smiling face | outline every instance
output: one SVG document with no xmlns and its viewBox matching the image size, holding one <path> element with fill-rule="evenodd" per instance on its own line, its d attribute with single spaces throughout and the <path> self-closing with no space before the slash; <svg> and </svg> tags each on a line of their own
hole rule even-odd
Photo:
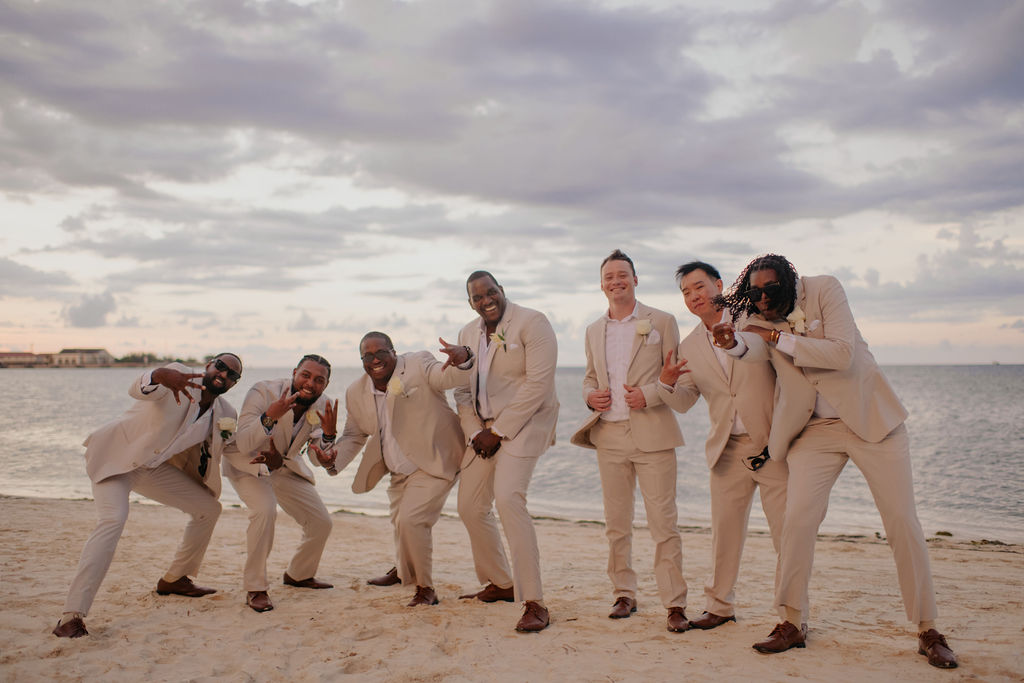
<svg viewBox="0 0 1024 683">
<path fill-rule="evenodd" d="M 384 339 L 377 337 L 366 337 L 361 343 L 359 349 L 364 370 L 378 390 L 383 391 L 395 370 L 397 362 L 397 355 L 394 349 L 390 348 Z"/>
<path fill-rule="evenodd" d="M 688 310 L 694 315 L 700 318 L 704 324 L 710 328 L 720 317 L 720 310 L 712 303 L 712 299 L 723 292 L 723 285 L 722 280 L 713 278 L 702 269 L 698 268 L 691 271 L 682 277 L 679 283 L 680 290 L 684 297 L 684 302 Z"/>
<path fill-rule="evenodd" d="M 495 283 L 490 277 L 485 276 L 470 281 L 467 286 L 470 306 L 479 314 L 489 329 L 493 330 L 504 315 L 507 305 L 507 301 L 504 295 L 503 288 Z"/>
<path fill-rule="evenodd" d="M 206 366 L 202 384 L 206 391 L 216 396 L 226 392 L 236 384 L 243 368 L 238 358 L 231 354 L 223 354 L 211 360 Z"/>
<path fill-rule="evenodd" d="M 313 404 L 321 395 L 328 385 L 329 381 L 328 369 L 323 365 L 312 360 L 304 360 L 293 372 L 292 393 L 298 393 L 297 403 L 307 407 Z"/>
<path fill-rule="evenodd" d="M 620 306 L 630 306 L 635 305 L 635 288 L 638 282 L 631 266 L 628 262 L 618 259 L 610 259 L 601 267 L 601 289 L 605 294 L 611 307 Z"/>
</svg>

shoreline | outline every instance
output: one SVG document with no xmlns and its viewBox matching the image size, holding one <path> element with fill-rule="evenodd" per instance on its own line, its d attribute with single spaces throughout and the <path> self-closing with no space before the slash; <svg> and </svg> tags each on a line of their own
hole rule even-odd
<svg viewBox="0 0 1024 683">
<path fill-rule="evenodd" d="M 225 506 L 196 583 L 218 589 L 216 594 L 198 599 L 155 595 L 155 584 L 169 562 L 187 518 L 175 509 L 134 503 L 117 552 L 86 623 L 91 635 L 71 641 L 51 636 L 80 552 L 95 519 L 93 502 L 0 496 L 3 579 L 0 583 L 0 672 L 5 680 L 48 678 L 123 680 L 295 679 L 302 680 L 410 680 L 429 681 L 664 680 L 670 677 L 857 682 L 866 679 L 1015 681 L 1024 673 L 1024 659 L 1019 646 L 1024 613 L 1024 576 L 1020 570 L 1024 547 L 984 545 L 946 539 L 928 542 L 941 613 L 938 625 L 960 658 L 960 669 L 939 672 L 917 654 L 915 629 L 905 621 L 890 550 L 880 538 L 828 534 L 818 540 L 807 648 L 761 656 L 749 647 L 777 623 L 770 603 L 775 559 L 767 534 L 749 533 L 737 588 L 737 621 L 707 632 L 668 633 L 652 572 L 653 544 L 645 528 L 635 531 L 633 555 L 639 583 L 639 610 L 631 619 L 607 619 L 613 598 L 605 571 L 607 551 L 603 525 L 592 521 L 536 520 L 551 627 L 538 634 L 517 634 L 512 630 L 522 608 L 508 603 L 486 604 L 456 599 L 478 586 L 464 527 L 455 517 L 443 516 L 434 529 L 434 574 L 440 605 L 407 609 L 411 587 L 375 588 L 364 583 L 393 565 L 392 530 L 387 518 L 334 510 L 334 529 L 316 576 L 336 584 L 332 591 L 308 591 L 282 586 L 279 579 L 300 537 L 298 526 L 286 514 L 279 515 L 274 549 L 268 564 L 275 610 L 259 615 L 245 607 L 241 579 L 247 519 L 243 510 Z M 689 594 L 688 617 L 697 618 L 705 605 L 701 588 L 710 568 L 710 534 L 707 529 L 681 529 Z"/>
</svg>

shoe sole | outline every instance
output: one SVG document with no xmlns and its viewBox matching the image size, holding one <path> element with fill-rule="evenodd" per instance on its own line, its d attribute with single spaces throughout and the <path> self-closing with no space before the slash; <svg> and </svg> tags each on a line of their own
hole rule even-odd
<svg viewBox="0 0 1024 683">
<path fill-rule="evenodd" d="M 928 662 L 932 667 L 943 669 L 951 669 L 958 668 L 958 662 L 942 663 L 934 663 L 929 659 Z M 918 654 L 928 657 L 928 653 L 924 650 L 919 648 Z"/>
<path fill-rule="evenodd" d="M 765 654 L 772 654 L 784 652 L 789 649 L 798 648 L 805 648 L 806 644 L 802 642 L 791 645 L 791 646 L 781 650 L 777 650 L 765 648 L 760 648 L 754 645 L 753 647 L 757 652 Z"/>
<path fill-rule="evenodd" d="M 693 622 L 690 622 L 690 628 L 700 630 L 711 630 L 719 627 L 731 622 L 735 623 L 737 619 L 733 618 L 711 626 L 705 626 L 699 625 Z"/>
</svg>

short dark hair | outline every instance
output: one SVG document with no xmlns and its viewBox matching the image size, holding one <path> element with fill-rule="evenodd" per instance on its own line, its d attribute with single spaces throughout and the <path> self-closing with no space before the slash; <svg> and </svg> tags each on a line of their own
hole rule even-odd
<svg viewBox="0 0 1024 683">
<path fill-rule="evenodd" d="M 751 300 L 748 293 L 751 276 L 754 272 L 769 269 L 775 271 L 782 289 L 778 301 L 774 303 L 779 314 L 786 316 L 793 311 L 796 301 L 796 287 L 799 276 L 793 264 L 783 256 L 776 254 L 766 254 L 757 257 L 748 264 L 724 296 L 724 302 L 730 309 L 734 323 L 743 312 L 753 316 L 759 312 L 755 301 Z"/>
<path fill-rule="evenodd" d="M 496 279 L 490 272 L 483 270 L 476 270 L 469 275 L 466 281 L 466 288 L 468 294 L 468 286 L 471 282 L 485 277 L 489 277 L 493 281 L 496 286 L 501 287 L 501 286 Z"/>
<path fill-rule="evenodd" d="M 363 336 L 359 343 L 360 355 L 362 345 L 367 339 L 374 338 L 382 340 L 390 350 L 394 351 L 395 348 L 391 339 L 387 334 L 377 331 L 370 331 Z"/>
<path fill-rule="evenodd" d="M 331 365 L 325 358 L 317 354 L 305 354 L 299 361 L 296 366 L 296 370 L 306 361 L 312 361 L 321 365 L 326 368 L 328 380 L 330 378 L 331 372 Z"/>
<path fill-rule="evenodd" d="M 601 263 L 600 269 L 603 269 L 603 266 L 610 261 L 615 260 L 623 261 L 628 263 L 635 278 L 636 275 L 636 270 L 633 262 L 630 257 L 619 249 L 616 249 L 608 255 Z"/>
<path fill-rule="evenodd" d="M 214 355 L 210 357 L 210 361 L 216 360 L 222 356 L 229 355 L 236 358 L 240 366 L 240 367 L 244 367 L 242 360 L 238 355 L 232 352 L 222 352 Z"/>
<path fill-rule="evenodd" d="M 677 283 L 681 282 L 683 277 L 696 270 L 702 270 L 714 280 L 720 280 L 721 276 L 719 272 L 714 266 L 702 261 L 691 261 L 678 267 L 676 274 L 676 279 Z"/>
</svg>

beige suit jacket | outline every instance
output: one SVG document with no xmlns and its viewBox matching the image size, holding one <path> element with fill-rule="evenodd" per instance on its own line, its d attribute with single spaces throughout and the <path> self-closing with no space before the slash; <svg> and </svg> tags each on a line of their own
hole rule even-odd
<svg viewBox="0 0 1024 683">
<path fill-rule="evenodd" d="M 238 422 L 238 431 L 235 439 L 225 450 L 224 455 L 230 465 L 229 476 L 233 476 L 237 473 L 259 476 L 269 473 L 264 464 L 250 464 L 250 460 L 269 447 L 271 438 L 284 459 L 284 466 L 299 476 L 315 484 L 313 472 L 302 457 L 304 449 L 311 440 L 323 449 L 322 431 L 319 426 L 313 427 L 305 417 L 293 439 L 294 415 L 289 409 L 276 424 L 269 437 L 260 421 L 261 416 L 269 405 L 279 398 L 284 390 L 291 387 L 291 377 L 263 381 L 255 384 L 246 395 Z M 306 415 L 324 412 L 325 405 L 331 399 L 324 394 L 306 411 Z M 320 466 L 314 454 L 308 451 L 306 455 L 314 467 Z"/>
<path fill-rule="evenodd" d="M 171 390 L 161 385 L 149 393 L 142 393 L 143 374 L 129 386 L 129 395 L 137 401 L 124 414 L 100 427 L 89 435 L 84 442 L 87 474 L 93 482 L 98 483 L 109 477 L 128 472 L 144 466 L 170 446 L 178 435 L 189 426 L 186 422 L 190 404 L 183 396 L 178 404 Z M 210 469 L 217 469 L 219 479 L 219 465 L 225 443 L 215 425 L 221 417 L 236 417 L 235 409 L 221 396 L 217 396 L 211 405 L 213 429 L 207 439 L 210 443 L 211 458 Z M 184 373 L 194 373 L 193 369 L 179 363 L 172 363 L 166 366 Z M 187 392 L 198 403 L 202 391 L 188 387 Z M 216 488 L 219 494 L 219 481 Z"/>
<path fill-rule="evenodd" d="M 817 391 L 833 406 L 844 423 L 863 440 L 874 443 L 880 441 L 907 418 L 907 412 L 875 361 L 857 327 L 841 284 L 832 276 L 801 277 L 798 283 L 796 303 L 804 312 L 808 330 L 796 338 L 796 349 L 792 357 L 767 344 L 760 336 L 752 333 L 740 333 L 748 348 L 743 357 L 746 361 L 771 360 L 777 375 L 777 389 L 769 447 L 772 457 L 784 458 L 792 441 L 803 429 L 812 415 Z M 770 326 L 789 332 L 789 323 L 781 322 Z M 763 325 L 767 322 L 759 315 L 748 320 Z"/>
<path fill-rule="evenodd" d="M 647 335 L 635 334 L 625 381 L 629 384 L 641 388 L 647 403 L 644 409 L 630 410 L 629 419 L 632 437 L 637 448 L 644 452 L 663 451 L 683 445 L 684 440 L 675 416 L 658 391 L 658 380 L 664 359 L 670 349 L 675 349 L 679 341 L 678 326 L 675 317 L 666 312 L 637 303 L 637 321 L 649 320 L 653 331 Z M 607 316 L 603 315 L 587 328 L 585 342 L 587 363 L 583 386 L 584 404 L 591 391 L 607 389 L 609 380 L 606 356 L 606 338 Z M 590 430 L 599 421 L 601 413 L 592 410 L 571 438 L 571 443 L 586 448 L 596 449 L 590 438 Z"/>
<path fill-rule="evenodd" d="M 775 372 L 768 361 L 743 363 L 728 356 L 725 371 L 719 361 L 712 346 L 703 323 L 699 323 L 678 346 L 677 359 L 686 359 L 689 372 L 680 375 L 671 393 L 659 384 L 658 390 L 663 400 L 675 410 L 685 412 L 703 395 L 708 405 L 711 427 L 705 446 L 706 457 L 709 469 L 713 468 L 727 445 L 737 412 L 758 452 L 767 445 L 770 433 L 775 386 Z"/>
<path fill-rule="evenodd" d="M 401 380 L 402 392 L 387 392 L 385 403 L 392 434 L 405 456 L 420 469 L 435 477 L 454 481 L 466 445 L 459 419 L 448 403 L 444 390 L 465 384 L 470 372 L 453 366 L 442 370 L 443 364 L 426 351 L 399 355 L 391 381 Z M 365 449 L 352 485 L 353 493 L 364 493 L 372 489 L 388 472 L 383 456 L 381 433 L 371 379 L 365 374 L 346 388 L 347 419 L 338 446 L 338 455 L 334 469 L 327 470 L 333 475 L 348 465 L 365 445 Z"/>
<path fill-rule="evenodd" d="M 538 457 L 554 442 L 559 407 L 554 380 L 557 357 L 557 340 L 549 321 L 542 313 L 509 302 L 496 330 L 505 338 L 503 343 L 491 342 L 485 358 L 475 358 L 468 384 L 456 389 L 455 396 L 464 434 L 468 438 L 483 428 L 483 421 L 477 411 L 478 375 L 481 366 L 489 367 L 487 394 L 494 413 L 492 429 L 504 437 L 501 448 L 511 455 L 521 457 Z M 459 333 L 459 344 L 468 346 L 476 353 L 485 328 L 482 320 L 478 318 L 465 326 Z M 475 455 L 471 449 L 467 449 L 462 468 L 466 467 Z"/>
</svg>

